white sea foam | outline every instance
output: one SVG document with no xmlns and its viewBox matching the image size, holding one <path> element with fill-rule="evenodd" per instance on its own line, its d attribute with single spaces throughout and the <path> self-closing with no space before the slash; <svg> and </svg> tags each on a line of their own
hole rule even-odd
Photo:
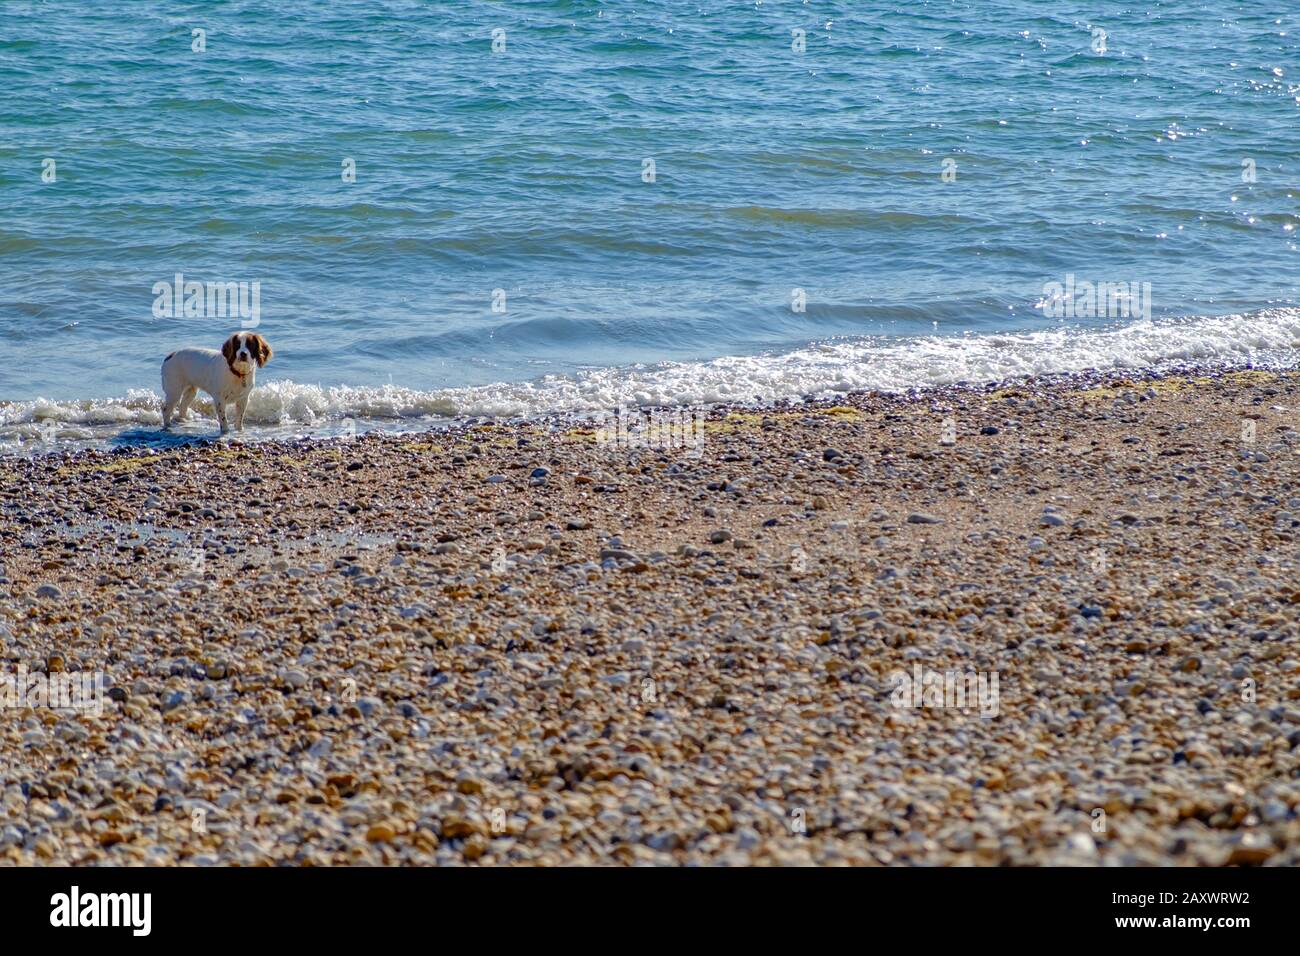
<svg viewBox="0 0 1300 956">
<path fill-rule="evenodd" d="M 391 385 L 325 387 L 280 380 L 260 383 L 250 402 L 246 423 L 268 430 L 330 434 L 346 421 L 369 424 L 479 416 L 524 417 L 548 413 L 585 413 L 625 406 L 767 402 L 810 395 L 824 397 L 856 390 L 896 391 L 961 382 L 983 383 L 1051 373 L 1157 367 L 1181 362 L 1234 364 L 1249 361 L 1289 361 L 1300 346 L 1300 309 L 1276 309 L 1241 315 L 1137 322 L 1119 327 L 1087 330 L 1063 328 L 1021 333 L 834 341 L 779 354 L 724 357 L 702 362 L 605 368 L 523 382 L 420 391 Z M 112 436 L 131 426 L 160 426 L 159 395 L 147 390 L 133 390 L 122 398 L 69 401 L 34 400 L 0 403 L 0 443 L 10 445 L 31 439 L 94 440 Z M 192 420 L 185 428 L 198 434 L 211 430 L 211 417 Z M 202 415 L 211 416 L 211 405 L 200 399 L 194 407 Z"/>
</svg>

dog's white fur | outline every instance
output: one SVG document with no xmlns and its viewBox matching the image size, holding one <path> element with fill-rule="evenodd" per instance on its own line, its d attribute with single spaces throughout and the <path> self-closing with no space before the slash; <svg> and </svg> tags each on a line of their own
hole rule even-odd
<svg viewBox="0 0 1300 956">
<path fill-rule="evenodd" d="M 228 338 L 220 351 L 200 348 L 184 348 L 168 355 L 162 365 L 162 384 L 164 395 L 162 413 L 164 429 L 169 429 L 173 420 L 184 421 L 198 389 L 212 397 L 222 435 L 230 430 L 225 406 L 235 404 L 235 429 L 242 432 L 245 413 L 249 397 L 255 385 L 256 369 L 265 365 L 271 358 L 271 348 L 260 335 L 239 331 Z"/>
</svg>

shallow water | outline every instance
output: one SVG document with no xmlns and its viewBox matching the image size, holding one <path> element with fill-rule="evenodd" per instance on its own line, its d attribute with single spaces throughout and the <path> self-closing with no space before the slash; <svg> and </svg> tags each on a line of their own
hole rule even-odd
<svg viewBox="0 0 1300 956">
<path fill-rule="evenodd" d="M 157 317 L 155 284 L 187 280 L 258 283 L 257 329 L 276 347 L 249 413 L 256 429 L 337 430 L 341 423 L 483 414 L 530 414 L 633 403 L 774 399 L 863 387 L 892 388 L 1083 368 L 1288 357 L 1300 336 L 1295 223 L 1300 222 L 1300 60 L 1295 12 L 1280 17 L 1250 5 L 1154 3 L 1149 11 L 1011 2 L 895 4 L 666 2 L 645 7 L 585 0 L 525 4 L 232 2 L 192 12 L 148 0 L 123 6 L 6 2 L 0 17 L 0 439 L 101 440 L 157 425 L 158 363 L 180 344 L 213 345 L 253 317 Z M 1050 315 L 1050 284 L 1081 281 L 1135 284 L 1108 315 Z M 193 29 L 205 29 L 205 51 L 193 52 Z"/>
</svg>

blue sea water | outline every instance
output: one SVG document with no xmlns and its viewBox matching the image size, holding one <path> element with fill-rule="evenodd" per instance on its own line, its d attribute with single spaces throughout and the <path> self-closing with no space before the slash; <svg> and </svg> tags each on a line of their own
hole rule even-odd
<svg viewBox="0 0 1300 956">
<path fill-rule="evenodd" d="M 219 345 L 239 319 L 154 315 L 157 282 L 258 282 L 260 331 L 276 348 L 249 415 L 262 426 L 315 426 L 350 417 L 535 413 L 634 402 L 757 400 L 1185 359 L 1238 361 L 1292 355 L 1300 338 L 1300 8 L 1284 4 L 1167 2 L 774 2 L 542 0 L 538 2 L 93 2 L 0 0 L 0 443 L 56 421 L 72 438 L 157 422 L 158 363 L 178 345 Z M 1053 317 L 1043 307 L 1046 287 L 1067 280 L 1150 284 L 1151 314 Z"/>
</svg>

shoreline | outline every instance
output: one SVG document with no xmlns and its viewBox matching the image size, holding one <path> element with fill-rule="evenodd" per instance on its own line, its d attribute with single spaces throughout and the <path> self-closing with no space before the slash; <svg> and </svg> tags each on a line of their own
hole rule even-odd
<svg viewBox="0 0 1300 956">
<path fill-rule="evenodd" d="M 60 446 L 50 451 L 34 439 L 31 452 L 16 442 L 0 445 L 0 459 L 93 452 L 126 453 L 151 449 L 160 453 L 187 447 L 206 447 L 230 442 L 269 443 L 288 445 L 345 440 L 360 434 L 414 435 L 437 434 L 490 424 L 511 427 L 531 426 L 576 427 L 592 422 L 602 410 L 591 408 L 579 411 L 544 411 L 523 415 L 363 415 L 358 418 L 324 418 L 315 430 L 301 422 L 255 423 L 246 435 L 219 436 L 209 400 L 201 396 L 187 425 L 179 431 L 163 433 L 159 422 L 136 422 L 129 426 L 119 421 L 87 423 L 42 419 L 74 430 L 119 428 L 117 434 L 90 438 L 58 439 Z M 1086 390 L 1181 378 L 1203 381 L 1245 373 L 1279 374 L 1300 370 L 1300 358 L 1281 359 L 1275 356 L 1267 359 L 1231 360 L 1210 363 L 1174 361 L 1128 369 L 1090 369 L 1018 376 L 991 381 L 921 384 L 897 390 L 862 389 L 771 400 L 627 405 L 629 411 L 645 415 L 702 410 L 707 414 L 812 408 L 877 396 L 900 399 L 949 398 L 1016 388 Z M 0 409 L 45 399 L 0 400 Z M 92 404 L 117 401 L 111 397 L 81 400 Z M 612 407 L 603 413 L 607 419 L 615 413 Z M 285 384 L 274 380 L 270 386 Z"/>
<path fill-rule="evenodd" d="M 1300 738 L 1295 537 L 1300 527 L 1296 372 L 1192 366 L 1174 374 L 1132 369 L 775 405 L 711 407 L 694 444 L 648 449 L 605 443 L 581 420 L 486 421 L 343 438 L 224 442 L 0 457 L 0 663 L 5 674 L 102 674 L 103 713 L 64 715 L 42 706 L 6 710 L 0 758 L 26 790 L 6 789 L 0 860 L 17 863 L 181 864 L 748 863 L 1008 865 L 1058 864 L 1300 865 L 1300 795 L 1292 784 Z M 898 674 L 941 677 L 938 696 L 906 693 Z M 956 707 L 946 691 L 970 674 L 979 706 Z"/>
</svg>

